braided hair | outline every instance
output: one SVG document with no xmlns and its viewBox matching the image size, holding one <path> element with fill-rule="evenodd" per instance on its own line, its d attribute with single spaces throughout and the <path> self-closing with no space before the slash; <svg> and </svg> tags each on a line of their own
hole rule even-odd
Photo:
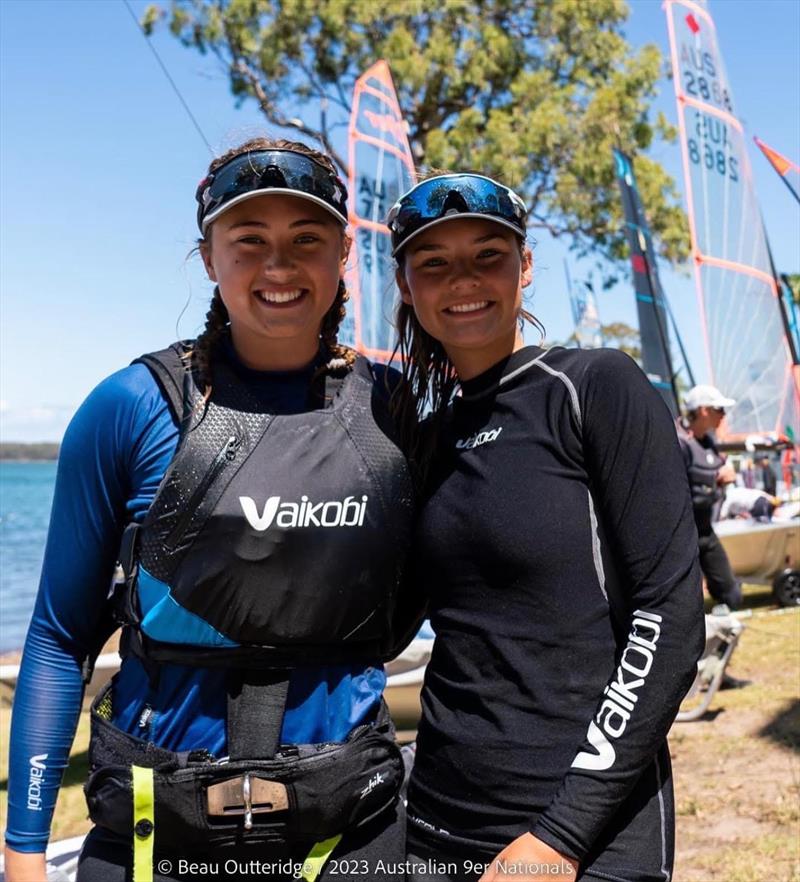
<svg viewBox="0 0 800 882">
<path fill-rule="evenodd" d="M 216 285 L 206 317 L 205 327 L 185 355 L 187 366 L 195 372 L 198 387 L 203 389 L 206 402 L 210 396 L 213 384 L 213 357 L 216 346 L 228 331 L 230 318 L 220 293 L 219 286 Z M 334 301 L 323 318 L 320 336 L 327 360 L 316 372 L 315 378 L 328 371 L 350 370 L 358 355 L 354 350 L 338 342 L 338 330 L 346 314 L 345 304 L 350 298 L 344 281 L 340 280 Z M 208 175 L 235 157 L 249 152 L 273 149 L 284 149 L 307 155 L 335 174 L 337 170 L 328 156 L 302 143 L 284 139 L 252 138 L 212 160 L 208 170 Z M 198 246 L 208 245 L 212 234 L 213 224 L 207 229 L 206 238 L 198 240 Z"/>
<path fill-rule="evenodd" d="M 220 293 L 219 286 L 215 286 L 213 296 L 207 312 L 204 330 L 197 338 L 192 349 L 187 352 L 187 356 L 197 376 L 199 387 L 204 389 L 206 401 L 211 394 L 211 355 L 217 344 L 227 331 L 229 320 L 229 315 Z"/>
</svg>

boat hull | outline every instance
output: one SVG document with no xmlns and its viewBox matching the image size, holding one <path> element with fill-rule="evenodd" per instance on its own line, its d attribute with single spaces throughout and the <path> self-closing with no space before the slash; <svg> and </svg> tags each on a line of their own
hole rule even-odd
<svg viewBox="0 0 800 882">
<path fill-rule="evenodd" d="M 734 572 L 739 578 L 766 582 L 771 580 L 787 569 L 800 569 L 800 521 L 774 522 L 767 524 L 754 524 L 748 521 L 729 520 L 715 524 L 715 530 L 727 554 Z"/>
</svg>

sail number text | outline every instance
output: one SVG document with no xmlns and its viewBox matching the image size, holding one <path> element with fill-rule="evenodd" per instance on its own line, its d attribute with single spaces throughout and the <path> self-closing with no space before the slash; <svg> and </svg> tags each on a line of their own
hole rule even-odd
<svg viewBox="0 0 800 882">
<path fill-rule="evenodd" d="M 687 95 L 697 99 L 709 102 L 728 112 L 733 114 L 733 107 L 728 89 L 719 82 L 718 75 L 718 66 L 712 52 L 682 44 L 681 50 L 682 76 L 683 87 Z"/>
<path fill-rule="evenodd" d="M 729 137 L 727 124 L 715 117 L 698 111 L 695 115 L 694 135 L 687 138 L 689 158 L 693 164 L 702 165 L 709 171 L 714 171 L 734 182 L 739 181 L 739 159 L 731 154 L 733 146 Z"/>
</svg>

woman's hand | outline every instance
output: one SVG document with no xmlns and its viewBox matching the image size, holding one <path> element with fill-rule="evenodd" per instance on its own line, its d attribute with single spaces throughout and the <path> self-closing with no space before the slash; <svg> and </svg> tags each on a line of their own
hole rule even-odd
<svg viewBox="0 0 800 882">
<path fill-rule="evenodd" d="M 574 882 L 577 876 L 578 862 L 563 855 L 531 834 L 526 833 L 516 839 L 500 852 L 480 878 L 478 882 L 501 882 L 501 880 L 514 880 L 514 882 Z"/>
<path fill-rule="evenodd" d="M 5 879 L 9 882 L 46 882 L 47 877 L 45 853 L 21 853 L 6 846 L 4 854 L 5 860 Z"/>
</svg>

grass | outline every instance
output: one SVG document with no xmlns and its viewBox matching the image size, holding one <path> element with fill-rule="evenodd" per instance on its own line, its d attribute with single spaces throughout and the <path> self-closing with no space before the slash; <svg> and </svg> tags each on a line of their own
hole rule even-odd
<svg viewBox="0 0 800 882">
<path fill-rule="evenodd" d="M 670 737 L 677 805 L 676 858 L 675 882 L 800 882 L 800 609 L 783 614 L 754 616 L 744 619 L 746 627 L 730 665 L 732 675 L 753 681 L 747 688 L 717 693 L 705 718 L 697 722 L 675 724 Z M 746 585 L 745 606 L 756 613 L 767 612 L 772 603 L 769 589 Z"/>
</svg>

